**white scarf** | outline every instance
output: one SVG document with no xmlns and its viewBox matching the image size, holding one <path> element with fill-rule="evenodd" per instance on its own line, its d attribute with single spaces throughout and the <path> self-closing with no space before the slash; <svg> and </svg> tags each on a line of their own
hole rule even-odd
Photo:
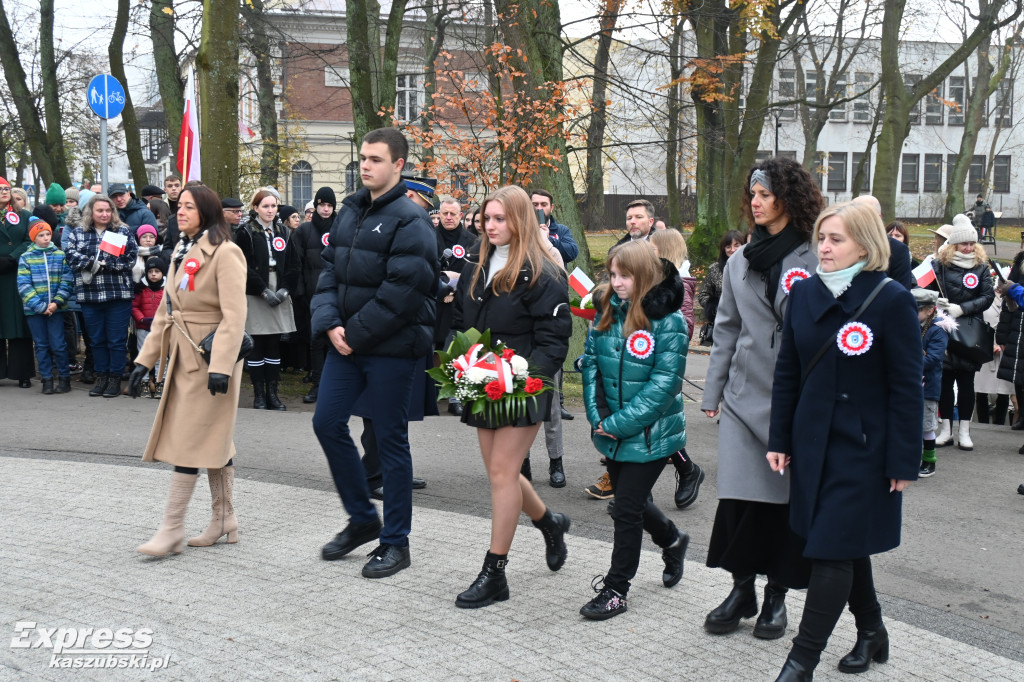
<svg viewBox="0 0 1024 682">
<path fill-rule="evenodd" d="M 816 269 L 816 273 L 822 281 L 836 298 L 837 298 L 849 288 L 855 276 L 859 274 L 866 265 L 866 261 L 862 260 L 847 268 L 831 272 L 824 272 L 819 264 Z"/>
</svg>

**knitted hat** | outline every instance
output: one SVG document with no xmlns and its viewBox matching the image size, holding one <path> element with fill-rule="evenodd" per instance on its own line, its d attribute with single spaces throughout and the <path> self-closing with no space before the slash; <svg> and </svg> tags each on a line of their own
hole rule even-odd
<svg viewBox="0 0 1024 682">
<path fill-rule="evenodd" d="M 49 205 L 62 205 L 66 204 L 66 194 L 64 189 L 57 183 L 51 183 L 46 192 L 44 202 Z"/>
<path fill-rule="evenodd" d="M 151 269 L 157 268 L 166 276 L 167 267 L 163 259 L 157 256 L 152 256 L 146 260 L 145 266 L 147 272 Z"/>
<path fill-rule="evenodd" d="M 315 210 L 314 204 L 313 201 L 310 201 L 305 205 L 304 212 L 310 212 Z"/>
<path fill-rule="evenodd" d="M 33 209 L 32 214 L 46 222 L 52 229 L 56 229 L 60 221 L 55 211 L 48 204 L 39 204 Z"/>
<path fill-rule="evenodd" d="M 155 237 L 158 237 L 158 230 L 154 226 L 147 224 L 139 226 L 136 232 L 136 238 L 139 239 L 145 234 L 151 234 Z"/>
<path fill-rule="evenodd" d="M 0 176 L 0 186 L 5 186 L 10 187 L 10 183 L 4 178 Z"/>
<path fill-rule="evenodd" d="M 938 298 L 938 292 L 931 290 L 920 288 L 913 288 L 911 292 L 919 308 L 927 307 L 936 305 Z"/>
<path fill-rule="evenodd" d="M 947 243 L 954 245 L 969 242 L 977 242 L 978 238 L 978 234 L 969 217 L 963 214 L 954 215 L 952 228 L 947 239 Z"/>
<path fill-rule="evenodd" d="M 70 200 L 79 201 L 80 193 L 78 188 L 72 186 L 72 187 L 65 189 L 65 203 Z"/>
<path fill-rule="evenodd" d="M 278 215 L 281 221 L 285 222 L 293 215 L 298 213 L 297 209 L 289 205 L 280 205 L 278 211 Z"/>
<path fill-rule="evenodd" d="M 333 208 L 337 206 L 337 202 L 335 193 L 332 188 L 328 186 L 325 186 L 318 189 L 314 197 L 313 204 L 314 207 L 322 203 L 330 204 Z"/>
<path fill-rule="evenodd" d="M 31 216 L 29 219 L 30 228 L 29 233 L 30 240 L 34 242 L 38 234 L 44 231 L 52 233 L 52 228 L 43 220 L 35 216 Z"/>
<path fill-rule="evenodd" d="M 88 202 L 96 193 L 95 193 L 88 189 L 81 189 L 79 193 L 79 206 L 84 207 Z"/>
</svg>

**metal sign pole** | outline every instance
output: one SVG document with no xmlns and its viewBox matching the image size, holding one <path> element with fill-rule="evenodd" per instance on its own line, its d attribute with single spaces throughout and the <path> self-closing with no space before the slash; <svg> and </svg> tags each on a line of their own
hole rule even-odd
<svg viewBox="0 0 1024 682">
<path fill-rule="evenodd" d="M 107 134 L 107 120 L 104 118 L 100 118 L 100 146 L 101 158 L 100 162 L 101 170 L 101 178 L 102 192 L 106 194 L 108 186 L 108 157 Z"/>
</svg>

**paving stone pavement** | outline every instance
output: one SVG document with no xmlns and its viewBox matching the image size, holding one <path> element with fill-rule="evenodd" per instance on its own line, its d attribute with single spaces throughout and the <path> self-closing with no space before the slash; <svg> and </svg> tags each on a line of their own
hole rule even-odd
<svg viewBox="0 0 1024 682">
<path fill-rule="evenodd" d="M 520 527 L 509 560 L 510 601 L 477 610 L 456 609 L 453 598 L 476 577 L 487 545 L 488 519 L 417 507 L 411 539 L 413 567 L 385 580 L 362 579 L 363 552 L 334 563 L 321 561 L 318 548 L 338 529 L 325 527 L 339 516 L 339 499 L 333 493 L 238 478 L 235 503 L 241 524 L 239 544 L 187 549 L 179 556 L 159 560 L 137 554 L 135 548 L 152 534 L 161 517 L 170 479 L 170 470 L 0 456 L 0 617 L 14 640 L 16 622 L 33 621 L 46 628 L 152 628 L 150 659 L 166 659 L 169 667 L 149 673 L 132 670 L 54 670 L 49 649 L 0 648 L 0 679 L 134 679 L 145 673 L 161 680 L 227 679 L 458 680 L 773 680 L 785 658 L 803 606 L 803 593 L 793 592 L 788 600 L 791 626 L 787 638 L 768 643 L 751 637 L 751 620 L 732 636 L 712 637 L 702 630 L 703 617 L 730 589 L 729 575 L 689 561 L 682 583 L 669 591 L 661 585 L 661 554 L 645 550 L 629 597 L 630 611 L 605 622 L 584 621 L 577 611 L 591 596 L 590 580 L 608 566 L 611 543 L 569 535 L 569 562 L 556 574 L 545 568 L 542 536 L 528 524 Z M 889 618 L 892 657 L 857 680 L 1024 680 L 1024 664 Z M 848 612 L 841 620 L 818 669 L 817 679 L 852 679 L 836 671 L 836 664 L 855 642 L 855 627 Z M 185 521 L 189 535 L 202 531 L 208 519 L 209 491 L 202 474 Z"/>
</svg>

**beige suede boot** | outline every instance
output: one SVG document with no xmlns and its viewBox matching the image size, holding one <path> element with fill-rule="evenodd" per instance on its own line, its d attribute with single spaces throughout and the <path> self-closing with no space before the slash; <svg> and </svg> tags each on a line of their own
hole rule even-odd
<svg viewBox="0 0 1024 682">
<path fill-rule="evenodd" d="M 208 528 L 200 535 L 189 539 L 188 546 L 203 547 L 212 545 L 222 536 L 227 535 L 227 543 L 232 544 L 237 542 L 237 530 L 238 526 L 233 507 L 233 483 L 235 470 L 233 466 L 219 469 L 207 469 L 211 492 L 212 502 L 212 517 Z"/>
<path fill-rule="evenodd" d="M 184 516 L 196 482 L 196 475 L 173 472 L 172 477 L 171 488 L 163 521 L 155 535 L 146 543 L 137 548 L 140 553 L 155 556 L 163 556 L 173 552 L 177 554 L 183 551 L 185 544 L 185 535 L 183 525 Z"/>
</svg>

